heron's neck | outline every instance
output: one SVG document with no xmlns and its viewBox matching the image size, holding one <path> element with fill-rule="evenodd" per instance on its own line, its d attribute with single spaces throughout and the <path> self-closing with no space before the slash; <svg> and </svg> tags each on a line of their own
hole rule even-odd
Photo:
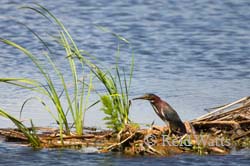
<svg viewBox="0 0 250 166">
<path fill-rule="evenodd" d="M 159 98 L 155 98 L 154 100 L 150 100 L 150 103 L 156 106 L 157 105 L 159 104 L 157 103 L 161 103 L 161 99 Z"/>
</svg>

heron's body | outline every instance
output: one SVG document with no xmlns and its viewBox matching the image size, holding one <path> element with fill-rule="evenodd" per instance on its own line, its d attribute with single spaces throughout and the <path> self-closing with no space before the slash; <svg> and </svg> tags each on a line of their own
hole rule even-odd
<svg viewBox="0 0 250 166">
<path fill-rule="evenodd" d="M 153 94 L 147 94 L 142 97 L 136 98 L 137 99 L 142 99 L 149 100 L 154 110 L 159 117 L 167 124 L 169 124 L 169 125 L 171 132 L 178 134 L 184 134 L 186 133 L 186 129 L 184 124 L 181 120 L 179 116 L 175 110 L 166 102 L 162 100 L 161 99 L 161 98 Z"/>
</svg>

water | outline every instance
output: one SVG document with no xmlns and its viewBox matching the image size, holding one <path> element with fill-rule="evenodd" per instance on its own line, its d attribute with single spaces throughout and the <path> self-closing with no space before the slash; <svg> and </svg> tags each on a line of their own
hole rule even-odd
<svg viewBox="0 0 250 166">
<path fill-rule="evenodd" d="M 95 166 L 93 165 L 117 165 L 121 166 L 134 165 L 165 165 L 189 165 L 193 166 L 202 165 L 211 165 L 226 166 L 230 165 L 241 166 L 248 166 L 249 164 L 250 155 L 245 152 L 238 152 L 230 155 L 224 156 L 202 156 L 186 155 L 172 156 L 167 158 L 163 157 L 141 157 L 143 156 L 133 157 L 124 156 L 117 154 L 99 154 L 89 153 L 87 154 L 80 151 L 72 150 L 64 149 L 66 150 L 44 150 L 34 151 L 29 148 L 25 147 L 8 146 L 0 144 L 0 152 L 1 156 L 0 163 L 2 165 L 7 165 L 11 166 L 17 165 L 21 166 L 34 165 L 40 166 L 49 165 L 68 165 L 72 166 L 87 165 Z"/>
<path fill-rule="evenodd" d="M 78 0 L 44 1 L 40 3 L 49 9 L 63 21 L 79 44 L 81 48 L 88 51 L 102 61 L 104 65 L 109 66 L 114 63 L 114 57 L 117 40 L 95 28 L 95 25 L 101 25 L 106 27 L 130 40 L 133 46 L 136 63 L 131 98 L 147 92 L 155 93 L 168 101 L 177 111 L 183 120 L 190 120 L 205 113 L 203 109 L 227 103 L 249 95 L 250 83 L 249 85 L 250 75 L 249 69 L 250 63 L 250 11 L 250 2 L 246 0 L 237 0 L 219 1 L 205 0 L 199 1 L 191 0 L 175 1 L 169 0 L 145 1 L 141 0 L 131 1 L 102 1 L 94 0 L 90 2 Z M 222 165 L 243 165 L 249 162 L 249 156 L 245 156 L 249 151 L 234 155 L 210 157 L 182 156 L 167 158 L 126 158 L 120 156 L 113 158 L 113 155 L 85 155 L 80 152 L 64 150 L 60 151 L 33 151 L 28 148 L 18 148 L 7 145 L 1 144 L 0 154 L 7 157 L 1 157 L 0 162 L 19 162 L 19 165 L 28 165 L 31 160 L 39 164 L 58 162 L 65 164 L 75 164 L 86 163 L 94 165 L 100 164 L 113 165 L 151 163 L 155 162 L 163 164 L 168 163 L 201 165 L 200 164 L 208 165 L 220 163 Z M 0 5 L 0 32 L 1 36 L 17 42 L 37 53 L 43 49 L 28 30 L 17 24 L 12 19 L 24 22 L 32 28 L 46 37 L 46 32 L 54 33 L 55 29 L 38 16 L 27 10 L 18 10 L 17 8 L 24 4 L 28 4 L 35 1 L 1 0 Z M 28 58 L 16 51 L 0 44 L 0 77 L 31 77 L 38 80 L 40 76 Z M 19 109 L 26 98 L 36 95 L 31 93 L 2 83 L 0 89 L 0 106 L 15 115 L 19 115 Z M 156 124 L 162 125 L 161 120 L 157 117 L 148 102 L 133 102 L 131 113 L 131 119 L 140 123 L 151 123 L 154 119 Z M 37 125 L 51 125 L 52 120 L 42 108 L 38 102 L 32 101 L 26 107 L 23 115 L 23 119 L 32 117 Z M 102 116 L 97 107 L 87 113 L 86 125 L 91 126 L 103 127 Z M 126 66 L 130 57 L 123 44 L 121 63 Z M 56 55 L 55 61 L 63 67 L 65 66 L 65 57 Z M 0 127 L 13 127 L 9 121 L 1 119 Z M 69 80 L 70 74 L 66 68 L 64 72 Z M 97 98 L 93 96 L 90 100 L 94 102 Z M 13 161 L 12 154 L 17 160 Z M 52 156 L 61 160 L 56 160 Z"/>
</svg>

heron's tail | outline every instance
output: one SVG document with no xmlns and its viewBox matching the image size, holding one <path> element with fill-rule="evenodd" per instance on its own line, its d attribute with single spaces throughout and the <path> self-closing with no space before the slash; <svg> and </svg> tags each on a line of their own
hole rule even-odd
<svg viewBox="0 0 250 166">
<path fill-rule="evenodd" d="M 171 126 L 172 130 L 175 134 L 182 135 L 186 134 L 187 133 L 186 128 L 183 122 L 181 121 L 177 121 L 173 123 L 170 123 L 170 128 Z"/>
</svg>

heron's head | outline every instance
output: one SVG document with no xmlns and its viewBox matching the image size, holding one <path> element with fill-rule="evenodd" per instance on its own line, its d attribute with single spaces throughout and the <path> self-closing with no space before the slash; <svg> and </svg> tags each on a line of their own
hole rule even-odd
<svg viewBox="0 0 250 166">
<path fill-rule="evenodd" d="M 140 100 L 138 99 L 146 100 L 150 101 L 152 103 L 156 103 L 154 102 L 161 100 L 159 99 L 161 98 L 156 95 L 151 93 L 147 93 L 147 94 L 142 95 L 144 96 L 134 98 L 133 100 Z"/>
</svg>

